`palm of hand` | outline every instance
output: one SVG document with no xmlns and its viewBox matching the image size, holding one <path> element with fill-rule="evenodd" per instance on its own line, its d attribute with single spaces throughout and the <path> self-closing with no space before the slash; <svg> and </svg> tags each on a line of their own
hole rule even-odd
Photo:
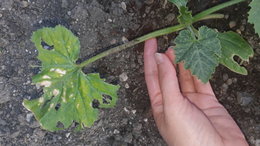
<svg viewBox="0 0 260 146">
<path fill-rule="evenodd" d="M 179 65 L 179 76 L 177 79 L 176 66 L 171 63 L 174 60 L 173 51 L 169 50 L 165 54 L 156 54 L 156 58 L 154 55 L 157 47 L 156 40 L 151 40 L 146 43 L 144 56 L 145 62 L 145 76 L 155 120 L 161 134 L 169 145 L 185 146 L 190 145 L 197 146 L 221 146 L 225 145 L 229 146 L 233 145 L 236 146 L 240 146 L 248 145 L 240 129 L 226 110 L 217 100 L 209 83 L 205 84 L 202 83 L 191 75 L 189 71 L 184 69 L 183 64 Z"/>
</svg>

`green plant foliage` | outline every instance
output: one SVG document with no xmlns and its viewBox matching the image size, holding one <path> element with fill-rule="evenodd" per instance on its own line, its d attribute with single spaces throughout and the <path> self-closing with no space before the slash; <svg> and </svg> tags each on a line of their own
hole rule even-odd
<svg viewBox="0 0 260 146">
<path fill-rule="evenodd" d="M 182 24 L 186 26 L 190 26 L 193 22 L 193 19 L 191 11 L 190 10 L 189 12 L 187 7 L 181 6 L 179 10 L 179 14 L 180 13 L 178 17 L 178 21 L 181 25 Z"/>
<path fill-rule="evenodd" d="M 250 4 L 251 9 L 250 10 L 248 14 L 249 14 L 248 21 L 252 24 L 254 25 L 255 32 L 258 33 L 259 37 L 260 35 L 260 0 L 252 0 L 252 2 Z"/>
<path fill-rule="evenodd" d="M 79 123 L 79 127 L 87 127 L 92 125 L 98 117 L 98 109 L 92 107 L 94 102 L 99 105 L 100 108 L 108 108 L 114 106 L 117 100 L 117 91 L 119 86 L 112 85 L 104 82 L 97 73 L 88 74 L 84 74 L 79 67 L 75 63 L 78 58 L 80 49 L 80 43 L 78 39 L 72 32 L 61 26 L 57 26 L 54 28 L 43 28 L 33 33 L 32 40 L 38 51 L 38 58 L 42 63 L 41 72 L 33 77 L 33 82 L 39 86 L 43 86 L 43 94 L 40 98 L 31 100 L 25 100 L 23 103 L 28 110 L 32 111 L 42 127 L 47 130 L 52 131 L 60 130 L 68 127 L 74 122 L 72 121 Z M 45 43 L 53 49 L 49 50 L 45 49 L 42 45 L 43 41 Z"/>
<path fill-rule="evenodd" d="M 248 74 L 246 69 L 238 64 L 234 59 L 234 56 L 238 56 L 241 60 L 241 62 L 246 61 L 248 62 L 250 57 L 254 57 L 253 56 L 254 53 L 252 48 L 239 34 L 229 31 L 231 32 L 219 33 L 218 37 L 221 43 L 222 49 L 222 56 L 219 60 L 221 64 L 225 66 L 234 72 L 244 75 L 246 75 Z"/>
<path fill-rule="evenodd" d="M 173 3 L 179 8 L 183 6 L 186 6 L 188 2 L 188 0 L 168 0 Z"/>
<path fill-rule="evenodd" d="M 192 74 L 197 76 L 202 82 L 206 83 L 214 72 L 219 63 L 218 61 L 218 57 L 221 56 L 221 47 L 220 42 L 218 38 L 218 33 L 212 29 L 209 28 L 205 26 L 203 26 L 199 28 L 199 29 L 197 37 L 195 37 L 193 33 L 189 30 L 185 30 L 181 31 L 179 35 L 176 38 L 174 42 L 176 45 L 175 49 L 174 47 L 176 58 L 176 63 L 184 62 L 184 66 L 186 69 L 190 69 Z"/>
</svg>

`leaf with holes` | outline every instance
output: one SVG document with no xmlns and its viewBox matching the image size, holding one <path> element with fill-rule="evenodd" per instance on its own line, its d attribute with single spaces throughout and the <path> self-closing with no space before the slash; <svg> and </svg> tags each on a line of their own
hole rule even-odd
<svg viewBox="0 0 260 146">
<path fill-rule="evenodd" d="M 33 77 L 33 81 L 38 86 L 43 86 L 43 94 L 40 98 L 31 100 L 25 100 L 23 103 L 28 110 L 32 111 L 42 127 L 47 130 L 52 131 L 60 130 L 68 127 L 74 122 L 72 121 L 79 123 L 79 127 L 89 127 L 94 123 L 98 116 L 98 109 L 93 108 L 93 103 L 98 103 L 100 108 L 106 108 L 113 107 L 117 100 L 117 91 L 119 86 L 112 85 L 107 83 L 96 73 L 89 74 L 85 75 L 75 63 L 78 58 L 80 49 L 80 43 L 78 39 L 72 32 L 61 26 L 57 26 L 54 28 L 43 28 L 33 33 L 32 40 L 39 52 L 38 58 L 42 63 L 41 72 Z"/>
<path fill-rule="evenodd" d="M 249 22 L 254 25 L 255 32 L 258 33 L 259 37 L 260 35 L 260 16 L 259 18 L 260 14 L 260 0 L 252 0 L 252 2 L 250 4 L 251 9 L 250 10 L 248 13 L 249 14 L 248 21 Z"/>
<path fill-rule="evenodd" d="M 193 33 L 189 30 L 185 30 L 181 31 L 179 35 L 177 37 L 174 42 L 176 45 L 175 49 L 174 47 L 176 58 L 176 63 L 184 62 L 184 66 L 186 69 L 190 69 L 192 74 L 197 76 L 202 82 L 206 83 L 214 72 L 219 63 L 218 61 L 218 57 L 220 57 L 222 53 L 221 51 L 221 47 L 220 42 L 218 38 L 218 33 L 212 29 L 209 28 L 205 26 L 201 26 L 203 27 L 200 27 L 196 38 Z"/>
<path fill-rule="evenodd" d="M 179 8 L 183 6 L 186 6 L 188 2 L 188 0 L 168 0 L 173 3 Z"/>
<path fill-rule="evenodd" d="M 245 62 L 244 61 L 248 62 L 250 57 L 254 57 L 253 56 L 254 53 L 252 48 L 239 34 L 229 31 L 231 32 L 219 33 L 218 37 L 221 43 L 222 51 L 222 57 L 219 59 L 221 64 L 225 66 L 234 72 L 244 75 L 246 75 L 248 74 L 246 69 L 238 64 L 234 59 L 234 56 L 238 56 L 241 60 L 241 62 Z"/>
</svg>

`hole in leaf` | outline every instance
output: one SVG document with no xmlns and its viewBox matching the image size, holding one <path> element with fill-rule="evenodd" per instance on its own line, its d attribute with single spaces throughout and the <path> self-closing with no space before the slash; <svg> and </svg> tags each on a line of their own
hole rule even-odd
<svg viewBox="0 0 260 146">
<path fill-rule="evenodd" d="M 235 55 L 233 58 L 235 62 L 236 62 L 240 65 L 244 64 L 243 63 L 243 62 L 240 58 L 240 57 Z"/>
<path fill-rule="evenodd" d="M 51 100 L 55 97 L 53 95 L 51 98 L 45 101 L 41 108 L 45 108 L 47 105 L 47 107 L 51 104 Z"/>
<path fill-rule="evenodd" d="M 103 104 L 110 104 L 110 102 L 112 99 L 112 97 L 108 95 L 104 94 L 102 95 L 103 97 Z"/>
<path fill-rule="evenodd" d="M 95 108 L 99 108 L 100 103 L 99 102 L 98 100 L 94 99 L 92 102 L 92 107 Z"/>
<path fill-rule="evenodd" d="M 56 111 L 59 110 L 59 109 L 61 105 L 59 102 L 57 105 L 56 103 L 55 109 Z"/>
<path fill-rule="evenodd" d="M 63 128 L 65 128 L 63 124 L 64 123 L 62 123 L 59 121 L 58 120 L 56 127 L 59 128 L 65 129 Z"/>
<path fill-rule="evenodd" d="M 44 49 L 49 50 L 53 50 L 54 46 L 51 46 L 46 43 L 47 42 L 42 41 L 41 44 Z"/>
</svg>

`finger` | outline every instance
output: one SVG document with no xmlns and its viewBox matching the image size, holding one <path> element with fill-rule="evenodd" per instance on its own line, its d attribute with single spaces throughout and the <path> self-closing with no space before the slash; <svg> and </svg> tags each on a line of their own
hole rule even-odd
<svg viewBox="0 0 260 146">
<path fill-rule="evenodd" d="M 183 97 L 180 92 L 178 81 L 176 74 L 176 71 L 173 65 L 166 55 L 158 53 L 155 54 L 156 62 L 158 64 L 159 80 L 161 91 L 161 92 L 163 96 L 163 100 L 164 108 L 167 107 L 171 106 L 174 104 L 178 104 L 181 98 L 181 101 Z"/>
<path fill-rule="evenodd" d="M 159 84 L 158 76 L 158 72 L 157 65 L 155 60 L 154 55 L 157 51 L 157 43 L 156 39 L 152 39 L 145 42 L 144 53 L 144 60 L 145 78 L 146 82 L 150 99 L 152 108 L 154 113 L 154 117 L 156 118 L 161 116 L 160 115 L 163 111 L 163 105 L 161 92 Z"/>
<path fill-rule="evenodd" d="M 179 66 L 179 79 L 182 93 L 191 93 L 196 92 L 195 86 L 194 85 L 193 78 L 190 71 L 185 69 L 184 67 L 184 63 L 181 63 L 177 66 Z"/>
<path fill-rule="evenodd" d="M 175 68 L 176 66 L 175 61 L 175 57 L 174 50 L 172 48 L 168 48 L 168 49 L 165 54 L 167 55 L 167 56 L 172 62 Z"/>
<path fill-rule="evenodd" d="M 215 96 L 215 95 L 209 82 L 205 84 L 206 83 L 201 82 L 198 78 L 197 80 L 197 77 L 194 76 L 193 79 L 196 91 L 198 92 L 196 93 L 206 94 Z"/>
</svg>

